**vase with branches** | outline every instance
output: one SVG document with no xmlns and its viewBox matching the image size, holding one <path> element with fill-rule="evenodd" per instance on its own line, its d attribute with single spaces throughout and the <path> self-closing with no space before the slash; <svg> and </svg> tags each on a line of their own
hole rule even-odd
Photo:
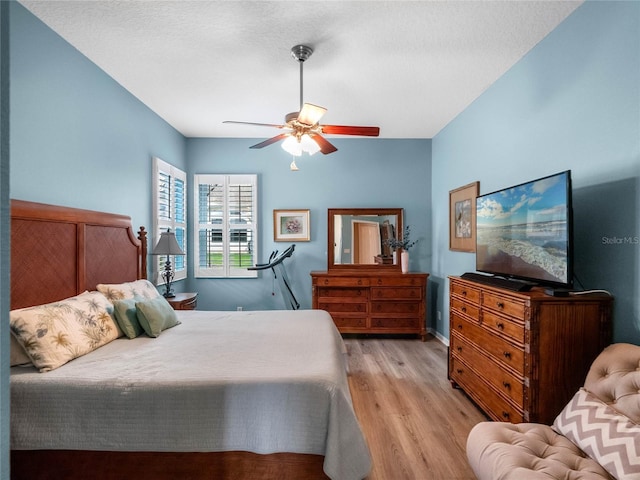
<svg viewBox="0 0 640 480">
<path fill-rule="evenodd" d="M 401 238 L 391 238 L 386 240 L 385 243 L 390 246 L 394 250 L 400 250 L 407 251 L 417 243 L 417 240 L 411 242 L 411 228 L 408 224 L 404 229 L 403 233 Z"/>
<path fill-rule="evenodd" d="M 408 271 L 409 256 L 408 255 L 409 249 L 414 246 L 417 242 L 417 240 L 411 241 L 411 228 L 408 224 L 404 229 L 401 238 L 390 238 L 384 242 L 391 247 L 395 252 L 400 251 L 402 273 L 407 273 Z"/>
</svg>

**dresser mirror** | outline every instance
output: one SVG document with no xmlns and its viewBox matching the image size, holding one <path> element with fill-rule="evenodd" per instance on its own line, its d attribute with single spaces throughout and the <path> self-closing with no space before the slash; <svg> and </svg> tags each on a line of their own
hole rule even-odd
<svg viewBox="0 0 640 480">
<path fill-rule="evenodd" d="M 403 233 L 403 210 L 399 208 L 353 208 L 351 209 L 328 209 L 328 270 L 345 269 L 363 269 L 376 270 L 380 269 L 395 270 L 401 270 L 399 259 L 395 259 L 394 251 L 385 241 Z"/>
</svg>

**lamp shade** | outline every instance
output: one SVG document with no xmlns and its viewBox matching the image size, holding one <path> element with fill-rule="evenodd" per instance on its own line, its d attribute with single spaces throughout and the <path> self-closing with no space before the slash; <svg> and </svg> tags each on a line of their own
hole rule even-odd
<svg viewBox="0 0 640 480">
<path fill-rule="evenodd" d="M 177 241 L 174 233 L 169 230 L 166 232 L 162 232 L 159 240 L 152 252 L 153 255 L 185 255 L 179 245 Z"/>
</svg>

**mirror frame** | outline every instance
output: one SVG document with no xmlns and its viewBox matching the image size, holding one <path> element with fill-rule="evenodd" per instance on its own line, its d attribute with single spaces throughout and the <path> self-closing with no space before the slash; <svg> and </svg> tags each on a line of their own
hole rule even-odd
<svg viewBox="0 0 640 480">
<path fill-rule="evenodd" d="M 402 236 L 403 228 L 403 208 L 330 208 L 328 211 L 328 216 L 327 220 L 328 224 L 327 261 L 327 269 L 330 271 L 356 270 L 361 271 L 365 270 L 372 271 L 401 271 L 401 266 L 399 261 L 395 264 L 382 265 L 378 264 L 369 264 L 365 265 L 357 264 L 334 264 L 334 219 L 336 215 L 366 216 L 366 215 L 389 216 L 395 215 L 397 219 L 395 227 L 397 232 Z"/>
</svg>

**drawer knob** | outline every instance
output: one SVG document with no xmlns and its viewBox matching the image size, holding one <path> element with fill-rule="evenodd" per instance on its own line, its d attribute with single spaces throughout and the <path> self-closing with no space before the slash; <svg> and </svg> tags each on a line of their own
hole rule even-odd
<svg viewBox="0 0 640 480">
<path fill-rule="evenodd" d="M 502 302 L 496 302 L 496 306 L 500 309 L 503 309 L 504 307 L 504 303 Z"/>
<path fill-rule="evenodd" d="M 503 351 L 503 356 L 508 359 L 512 358 L 511 357 L 511 353 L 507 351 L 505 351 L 504 353 Z"/>
<path fill-rule="evenodd" d="M 358 285 L 362 285 L 362 281 L 360 278 L 358 281 Z"/>
<path fill-rule="evenodd" d="M 510 383 L 505 381 L 502 382 L 504 388 L 509 389 L 510 389 Z"/>
<path fill-rule="evenodd" d="M 504 324 L 501 322 L 497 322 L 496 325 L 498 329 L 503 330 L 504 328 Z"/>
<path fill-rule="evenodd" d="M 455 371 L 459 374 L 462 374 L 463 372 L 463 370 L 459 368 Z"/>
<path fill-rule="evenodd" d="M 325 285 L 328 285 L 329 284 L 329 280 L 327 279 L 325 279 L 324 282 Z"/>
<path fill-rule="evenodd" d="M 510 416 L 510 414 L 508 412 L 504 411 L 503 410 L 502 415 L 503 418 L 508 420 Z"/>
<path fill-rule="evenodd" d="M 467 291 L 465 290 L 464 290 L 461 292 L 463 296 L 466 296 L 467 295 Z"/>
<path fill-rule="evenodd" d="M 461 310 L 462 312 L 466 313 L 467 310 L 466 307 L 462 307 Z"/>
<path fill-rule="evenodd" d="M 457 327 L 460 331 L 461 330 L 463 329 L 463 325 L 462 324 L 458 324 Z"/>
<path fill-rule="evenodd" d="M 460 346 L 457 347 L 458 352 L 462 352 L 463 348 Z"/>
</svg>

